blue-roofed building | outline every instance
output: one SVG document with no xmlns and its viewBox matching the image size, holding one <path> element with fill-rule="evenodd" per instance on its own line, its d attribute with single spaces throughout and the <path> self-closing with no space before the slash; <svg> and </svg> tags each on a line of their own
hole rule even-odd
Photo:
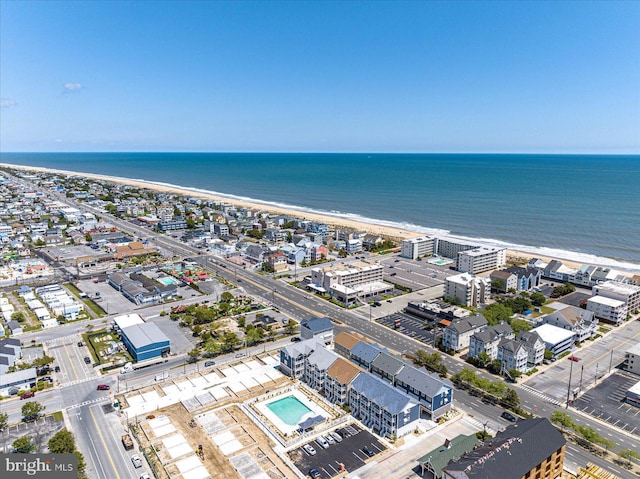
<svg viewBox="0 0 640 479">
<path fill-rule="evenodd" d="M 376 345 L 367 343 L 360 341 L 351 349 L 351 360 L 359 365 L 368 371 L 371 371 L 371 367 L 374 360 L 377 356 L 383 352 L 383 349 Z"/>
<path fill-rule="evenodd" d="M 333 331 L 334 327 L 329 318 L 325 317 L 321 318 L 314 317 L 309 319 L 302 320 L 300 324 L 300 337 L 303 339 L 310 339 L 314 338 L 325 344 L 330 344 L 333 340 Z"/>
<path fill-rule="evenodd" d="M 303 379 L 305 372 L 305 361 L 316 349 L 325 349 L 315 339 L 308 339 L 308 340 L 286 346 L 280 350 L 280 370 L 285 374 L 295 379 Z"/>
<path fill-rule="evenodd" d="M 407 434 L 415 428 L 417 422 L 420 418 L 420 404 L 416 400 L 385 382 L 368 373 L 362 372 L 351 382 L 349 394 L 349 403 L 351 414 L 362 421 L 365 426 L 374 429 L 382 436 L 390 437 L 394 436 L 398 437 Z"/>
<path fill-rule="evenodd" d="M 411 396 L 416 398 L 431 417 L 434 420 L 441 416 L 450 410 L 452 406 L 453 396 L 453 385 L 447 380 L 441 379 L 436 373 L 430 374 L 424 369 L 418 369 L 409 365 L 405 365 L 395 377 L 395 386 Z"/>
<path fill-rule="evenodd" d="M 122 341 L 130 353 L 137 362 L 168 355 L 170 351 L 170 341 L 167 336 L 163 333 L 155 323 L 142 323 L 126 327 L 121 330 Z"/>
</svg>

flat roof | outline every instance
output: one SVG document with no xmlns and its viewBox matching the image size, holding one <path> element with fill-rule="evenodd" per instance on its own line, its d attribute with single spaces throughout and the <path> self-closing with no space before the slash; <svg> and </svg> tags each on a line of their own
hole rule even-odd
<svg viewBox="0 0 640 479">
<path fill-rule="evenodd" d="M 624 305 L 624 301 L 617 300 L 612 298 L 605 297 L 605 296 L 598 295 L 592 297 L 588 299 L 588 302 L 592 302 L 612 307 L 618 307 Z"/>
<path fill-rule="evenodd" d="M 640 342 L 637 343 L 626 350 L 626 353 L 634 354 L 635 355 L 640 356 Z"/>
<path fill-rule="evenodd" d="M 629 389 L 627 392 L 630 393 L 640 396 L 640 381 L 639 381 L 630 388 Z"/>
<path fill-rule="evenodd" d="M 550 344 L 557 344 L 568 339 L 573 336 L 575 336 L 574 332 L 552 325 L 548 324 L 544 324 L 532 330 L 532 331 L 536 332 L 541 338 L 543 342 Z"/>
<path fill-rule="evenodd" d="M 165 342 L 170 343 L 169 339 L 158 327 L 155 323 L 145 323 L 141 324 L 138 324 L 122 329 L 122 333 L 126 336 L 130 343 L 137 349 L 153 344 L 161 343 Z"/>
<path fill-rule="evenodd" d="M 141 316 L 135 313 L 118 316 L 113 319 L 114 323 L 118 326 L 118 328 L 122 330 L 125 328 L 138 324 L 142 324 L 144 322 Z"/>
</svg>

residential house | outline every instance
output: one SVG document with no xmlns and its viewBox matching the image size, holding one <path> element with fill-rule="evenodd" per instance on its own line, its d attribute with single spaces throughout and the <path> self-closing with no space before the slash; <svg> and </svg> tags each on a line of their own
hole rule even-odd
<svg viewBox="0 0 640 479">
<path fill-rule="evenodd" d="M 527 369 L 531 369 L 542 363 L 544 359 L 545 344 L 537 333 L 533 331 L 520 331 L 516 340 L 524 347 L 527 352 Z"/>
<path fill-rule="evenodd" d="M 524 268 L 516 266 L 512 266 L 504 270 L 517 276 L 516 291 L 529 291 L 539 286 L 542 275 L 538 269 L 529 267 Z"/>
<path fill-rule="evenodd" d="M 453 398 L 453 386 L 448 380 L 442 379 L 435 373 L 429 373 L 424 369 L 419 369 L 405 363 L 405 366 L 394 376 L 394 383 L 397 388 L 417 399 L 423 408 L 430 416 L 433 421 L 450 410 L 452 406 Z"/>
<path fill-rule="evenodd" d="M 508 271 L 504 270 L 497 270 L 499 271 L 494 271 L 490 274 L 491 286 L 495 291 L 505 293 L 511 289 L 516 290 L 518 283 L 518 279 L 517 275 Z"/>
<path fill-rule="evenodd" d="M 371 363 L 370 372 L 381 377 L 381 378 L 393 383 L 396 376 L 405 366 L 404 362 L 388 353 L 382 352 L 381 354 L 377 355 Z"/>
<path fill-rule="evenodd" d="M 555 311 L 542 317 L 540 322 L 543 324 L 548 324 L 569 330 L 575 333 L 575 338 L 577 342 L 582 342 L 596 334 L 597 331 L 598 321 L 593 312 L 581 309 L 574 306 L 569 306 Z"/>
<path fill-rule="evenodd" d="M 326 371 L 324 383 L 324 388 L 325 396 L 330 402 L 339 406 L 344 406 L 348 404 L 349 398 L 349 391 L 350 385 L 353 380 L 363 370 L 352 363 L 342 358 L 337 358 Z"/>
<path fill-rule="evenodd" d="M 502 339 L 513 339 L 514 335 L 510 326 L 504 323 L 488 327 L 482 330 L 474 332 L 470 337 L 468 357 L 477 358 L 483 351 L 487 354 L 491 361 L 498 359 L 498 347 Z"/>
<path fill-rule="evenodd" d="M 351 360 L 367 371 L 371 371 L 372 363 L 376 357 L 384 351 L 383 349 L 376 344 L 370 344 L 360 340 L 351 350 Z"/>
<path fill-rule="evenodd" d="M 339 357 L 336 353 L 325 348 L 321 347 L 314 350 L 305 360 L 305 367 L 304 380 L 309 386 L 318 391 L 324 391 L 325 378 L 327 371 L 330 367 Z"/>
<path fill-rule="evenodd" d="M 270 270 L 275 272 L 279 272 L 287 269 L 287 260 L 285 255 L 281 252 L 270 252 L 265 255 L 266 262 L 269 266 Z"/>
<path fill-rule="evenodd" d="M 453 350 L 457 352 L 469 347 L 471 336 L 476 332 L 483 330 L 488 324 L 487 319 L 483 316 L 478 314 L 476 315 L 460 319 L 451 323 L 443 330 L 442 343 L 445 348 Z"/>
<path fill-rule="evenodd" d="M 315 317 L 302 320 L 300 324 L 300 337 L 303 339 L 309 339 L 313 338 L 325 344 L 330 344 L 333 339 L 333 325 L 330 319 L 326 317 L 319 318 Z"/>
<path fill-rule="evenodd" d="M 245 252 L 246 257 L 251 261 L 255 263 L 260 264 L 265 261 L 265 257 L 270 251 L 269 249 L 263 246 L 255 244 L 250 244 L 247 248 Z"/>
<path fill-rule="evenodd" d="M 322 346 L 316 339 L 311 339 L 288 345 L 280 350 L 280 370 L 285 374 L 295 379 L 301 379 L 304 377 L 305 369 L 305 360 L 316 350 L 322 348 Z"/>
<path fill-rule="evenodd" d="M 357 333 L 350 333 L 343 331 L 337 334 L 334 338 L 334 351 L 347 359 L 351 359 L 351 351 L 356 344 L 361 341 L 367 342 L 365 337 Z"/>
<path fill-rule="evenodd" d="M 507 372 L 513 369 L 523 373 L 527 371 L 527 366 L 528 352 L 520 342 L 512 339 L 505 339 L 503 338 L 498 346 L 498 360 L 500 360 L 502 365 L 501 367 L 502 371 Z"/>
</svg>

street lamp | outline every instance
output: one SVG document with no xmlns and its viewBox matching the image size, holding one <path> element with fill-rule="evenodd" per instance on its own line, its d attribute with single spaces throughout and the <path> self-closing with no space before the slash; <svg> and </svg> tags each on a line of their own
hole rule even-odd
<svg viewBox="0 0 640 479">
<path fill-rule="evenodd" d="M 571 384 L 571 380 L 573 363 L 577 361 L 579 361 L 579 359 L 574 356 L 571 356 L 568 358 L 571 362 L 570 369 L 570 373 L 569 377 L 567 395 L 566 404 L 565 408 L 568 409 L 569 404 L 570 400 Z"/>
</svg>

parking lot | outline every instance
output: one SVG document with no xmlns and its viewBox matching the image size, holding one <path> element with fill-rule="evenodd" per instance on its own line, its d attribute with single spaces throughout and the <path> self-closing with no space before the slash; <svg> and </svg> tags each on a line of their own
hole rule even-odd
<svg viewBox="0 0 640 479">
<path fill-rule="evenodd" d="M 395 313 L 375 320 L 377 322 L 415 339 L 430 344 L 434 344 L 435 337 L 434 336 L 439 333 L 439 330 L 428 331 L 425 327 L 423 321 L 415 317 L 405 313 Z M 396 320 L 400 320 L 400 327 L 396 329 L 395 324 Z"/>
<path fill-rule="evenodd" d="M 321 478 L 330 478 L 339 475 L 342 463 L 346 471 L 353 471 L 363 466 L 369 458 L 361 449 L 365 447 L 370 448 L 376 455 L 387 448 L 374 436 L 370 433 L 361 429 L 355 424 L 335 430 L 343 437 L 342 443 L 331 444 L 328 449 L 324 449 L 314 441 L 310 443 L 316 451 L 316 455 L 310 455 L 301 447 L 290 452 L 289 456 L 296 466 L 306 476 L 312 468 L 318 469 Z"/>
<path fill-rule="evenodd" d="M 444 283 L 446 276 L 450 275 L 451 271 L 446 267 L 442 267 L 430 264 L 425 261 L 416 261 L 404 258 L 396 257 L 390 257 L 379 262 L 384 268 L 384 279 L 391 282 L 410 288 L 414 291 L 442 284 Z"/>
<path fill-rule="evenodd" d="M 637 382 L 637 378 L 630 377 L 618 372 L 616 372 L 603 380 L 594 388 L 592 388 L 573 402 L 573 407 L 622 429 L 632 434 L 640 435 L 640 409 L 632 406 L 624 402 L 625 392 Z"/>
</svg>

